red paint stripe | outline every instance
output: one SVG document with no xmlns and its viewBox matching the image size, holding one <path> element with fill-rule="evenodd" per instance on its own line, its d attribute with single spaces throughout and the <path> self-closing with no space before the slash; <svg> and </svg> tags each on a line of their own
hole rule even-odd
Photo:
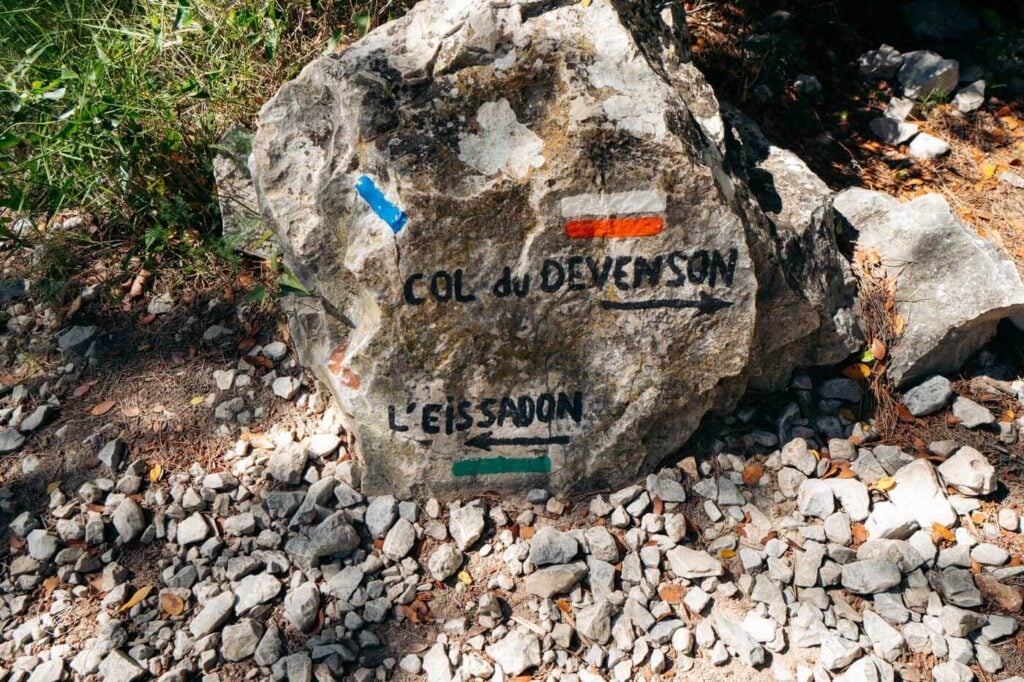
<svg viewBox="0 0 1024 682">
<path fill-rule="evenodd" d="M 656 235 L 664 230 L 664 219 L 660 217 L 625 217 L 623 218 L 608 218 L 568 220 L 565 224 L 565 232 L 568 237 L 575 239 L 610 238 L 621 238 L 642 237 Z"/>
</svg>

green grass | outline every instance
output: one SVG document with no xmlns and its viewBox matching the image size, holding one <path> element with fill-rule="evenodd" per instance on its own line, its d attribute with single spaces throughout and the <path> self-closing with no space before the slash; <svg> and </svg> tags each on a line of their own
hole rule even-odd
<svg viewBox="0 0 1024 682">
<path fill-rule="evenodd" d="M 8 230 L 14 217 L 26 215 L 45 221 L 64 209 L 80 209 L 99 216 L 104 238 L 128 241 L 135 254 L 152 261 L 170 252 L 185 253 L 198 248 L 226 255 L 231 251 L 218 241 L 219 216 L 213 189 L 210 148 L 233 121 L 252 125 L 262 103 L 311 59 L 402 11 L 403 2 L 326 2 L 322 0 L 71 0 L 0 0 L 0 231 Z"/>
</svg>

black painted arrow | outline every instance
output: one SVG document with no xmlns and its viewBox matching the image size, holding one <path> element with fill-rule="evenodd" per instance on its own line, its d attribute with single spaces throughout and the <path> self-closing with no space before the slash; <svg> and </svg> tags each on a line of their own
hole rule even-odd
<svg viewBox="0 0 1024 682">
<path fill-rule="evenodd" d="M 570 438 L 566 436 L 540 437 L 528 437 L 496 438 L 492 437 L 492 432 L 484 432 L 466 440 L 465 445 L 469 447 L 490 451 L 492 446 L 508 445 L 513 446 L 532 446 L 556 444 L 566 445 L 570 443 Z"/>
<path fill-rule="evenodd" d="M 734 303 L 713 297 L 702 291 L 698 300 L 666 299 L 654 299 L 638 301 L 613 301 L 607 300 L 601 301 L 602 307 L 609 310 L 643 310 L 664 308 L 675 309 L 682 309 L 693 308 L 697 310 L 697 315 L 710 314 L 733 305 Z"/>
</svg>

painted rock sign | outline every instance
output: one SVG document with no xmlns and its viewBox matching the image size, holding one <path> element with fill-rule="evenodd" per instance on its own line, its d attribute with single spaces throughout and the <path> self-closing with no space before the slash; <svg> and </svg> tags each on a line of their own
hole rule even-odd
<svg viewBox="0 0 1024 682">
<path fill-rule="evenodd" d="M 767 383 L 784 379 L 791 366 L 764 368 L 782 347 L 795 364 L 846 351 L 822 335 L 830 332 L 833 246 L 827 197 L 798 224 L 771 222 L 730 167 L 723 123 L 701 75 L 686 62 L 687 44 L 679 19 L 637 3 L 496 3 L 483 0 L 428 1 L 343 52 L 311 63 L 264 108 L 251 163 L 264 214 L 278 234 L 288 265 L 315 296 L 295 302 L 299 351 L 337 396 L 364 461 L 364 489 L 439 494 L 467 487 L 514 490 L 541 485 L 561 491 L 624 481 L 653 466 L 682 446 L 708 410 L 732 405 L 752 381 Z M 795 252 L 806 278 L 787 276 L 783 268 Z"/>
</svg>

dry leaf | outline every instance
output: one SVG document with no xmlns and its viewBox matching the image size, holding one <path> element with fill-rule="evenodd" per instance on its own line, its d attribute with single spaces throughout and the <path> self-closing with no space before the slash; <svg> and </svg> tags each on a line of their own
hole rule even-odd
<svg viewBox="0 0 1024 682">
<path fill-rule="evenodd" d="M 844 479 L 856 478 L 857 476 L 856 472 L 850 469 L 846 468 L 841 468 L 837 478 Z"/>
<path fill-rule="evenodd" d="M 568 601 L 565 598 L 556 600 L 556 605 L 561 612 L 567 614 L 572 614 L 572 609 Z"/>
<path fill-rule="evenodd" d="M 263 356 L 257 355 L 256 356 L 248 355 L 243 357 L 243 360 L 248 364 L 254 366 L 260 366 L 266 369 L 272 369 L 274 365 L 273 361 Z"/>
<path fill-rule="evenodd" d="M 654 496 L 652 501 L 653 509 L 653 513 L 659 516 L 663 514 L 664 508 L 664 503 L 660 497 Z"/>
<path fill-rule="evenodd" d="M 143 316 L 139 319 L 139 324 L 143 326 L 151 323 L 156 320 L 156 314 L 151 313 Z"/>
<path fill-rule="evenodd" d="M 842 418 L 850 422 L 855 421 L 856 417 L 854 413 L 849 407 L 844 407 L 840 409 L 839 413 Z"/>
<path fill-rule="evenodd" d="M 238 350 L 242 352 L 247 352 L 253 348 L 256 344 L 256 339 L 249 337 L 242 339 L 238 344 Z"/>
<path fill-rule="evenodd" d="M 871 352 L 876 360 L 881 360 L 885 358 L 887 353 L 887 345 L 881 338 L 876 338 L 872 341 L 871 348 Z"/>
<path fill-rule="evenodd" d="M 205 402 L 205 396 L 198 395 L 191 398 L 190 403 L 193 406 L 197 406 Z"/>
<path fill-rule="evenodd" d="M 73 393 L 73 397 L 79 398 L 84 397 L 98 382 L 98 380 L 91 380 L 84 383 L 77 387 Z"/>
<path fill-rule="evenodd" d="M 473 579 L 468 571 L 463 570 L 458 573 L 457 577 L 459 581 L 467 585 L 471 585 L 473 583 Z"/>
<path fill-rule="evenodd" d="M 111 400 L 107 400 L 93 406 L 89 413 L 93 416 L 102 416 L 111 410 L 115 406 L 115 401 Z"/>
<path fill-rule="evenodd" d="M 943 539 L 949 542 L 955 542 L 955 536 L 952 531 L 939 523 L 935 522 L 932 526 L 932 531 Z"/>
<path fill-rule="evenodd" d="M 869 536 L 869 534 L 865 526 L 859 522 L 852 525 L 852 535 L 853 539 L 856 544 L 861 544 L 867 540 Z"/>
<path fill-rule="evenodd" d="M 731 549 L 724 549 L 719 552 L 719 557 L 726 559 L 731 559 L 736 556 L 736 552 Z"/>
<path fill-rule="evenodd" d="M 975 512 L 970 516 L 971 520 L 976 524 L 980 524 L 984 523 L 986 519 L 986 515 L 982 512 Z"/>
<path fill-rule="evenodd" d="M 160 603 L 163 610 L 170 616 L 176 616 L 180 615 L 184 612 L 185 606 L 184 600 L 177 595 L 169 592 L 165 592 L 160 595 Z"/>
<path fill-rule="evenodd" d="M 842 373 L 845 377 L 856 380 L 865 380 L 871 376 L 871 370 L 869 366 L 863 363 L 856 363 L 843 369 Z"/>
<path fill-rule="evenodd" d="M 681 586 L 676 584 L 667 584 L 659 587 L 659 595 L 661 596 L 662 600 L 669 604 L 676 604 L 681 603 L 683 595 L 683 591 Z"/>
<path fill-rule="evenodd" d="M 905 328 L 906 324 L 905 319 L 901 316 L 897 314 L 892 320 L 893 327 L 893 331 L 898 335 L 902 334 Z"/>
<path fill-rule="evenodd" d="M 49 494 L 60 488 L 63 481 L 61 480 L 56 480 L 49 483 L 46 488 L 46 493 Z"/>
<path fill-rule="evenodd" d="M 162 466 L 158 463 L 150 469 L 149 474 L 149 480 L 154 483 L 160 480 L 162 476 L 163 472 Z"/>
<path fill-rule="evenodd" d="M 763 475 L 763 467 L 757 463 L 750 463 L 742 470 L 742 480 L 745 485 L 750 486 L 754 486 L 759 482 Z"/>
<path fill-rule="evenodd" d="M 919 421 L 909 410 L 903 403 L 896 403 L 895 408 L 900 419 L 901 420 L 906 422 L 915 423 Z"/>
<path fill-rule="evenodd" d="M 882 492 L 886 492 L 892 489 L 896 484 L 894 477 L 888 476 L 880 479 L 870 486 L 869 485 L 869 490 L 876 490 Z"/>
<path fill-rule="evenodd" d="M 124 603 L 118 610 L 120 612 L 127 611 L 143 601 L 149 594 L 152 588 L 152 585 L 146 585 L 136 591 L 129 600 Z"/>
<path fill-rule="evenodd" d="M 137 417 L 141 415 L 141 409 L 137 407 L 130 407 L 122 409 L 122 412 L 125 417 L 132 418 Z"/>
<path fill-rule="evenodd" d="M 420 616 L 416 609 L 410 606 L 406 605 L 400 606 L 400 611 L 402 612 L 406 619 L 415 624 L 421 623 Z"/>
<path fill-rule="evenodd" d="M 82 308 L 84 302 L 82 296 L 77 296 L 70 305 L 68 309 L 64 314 L 64 319 L 68 319 L 76 313 Z"/>
<path fill-rule="evenodd" d="M 56 588 L 59 583 L 59 578 L 55 574 L 46 578 L 43 582 L 43 594 L 44 598 L 48 598 Z"/>
<path fill-rule="evenodd" d="M 523 539 L 528 540 L 532 538 L 535 533 L 535 529 L 531 526 L 524 526 L 520 528 L 520 537 Z"/>
</svg>

